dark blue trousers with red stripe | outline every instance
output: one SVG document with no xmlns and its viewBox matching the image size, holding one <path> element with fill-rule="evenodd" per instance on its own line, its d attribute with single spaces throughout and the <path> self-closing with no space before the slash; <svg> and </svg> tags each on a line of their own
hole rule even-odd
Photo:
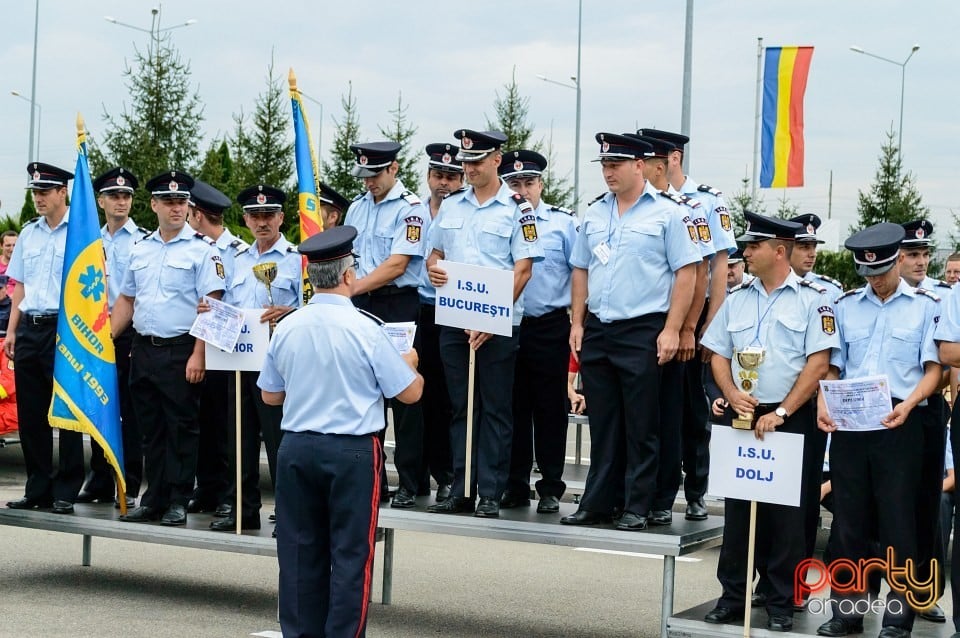
<svg viewBox="0 0 960 638">
<path fill-rule="evenodd" d="M 285 432 L 278 452 L 276 496 L 277 550 L 280 571 L 279 584 L 280 623 L 284 638 L 359 638 L 365 636 L 373 567 L 383 453 L 381 443 L 375 434 L 363 436 Z"/>
</svg>

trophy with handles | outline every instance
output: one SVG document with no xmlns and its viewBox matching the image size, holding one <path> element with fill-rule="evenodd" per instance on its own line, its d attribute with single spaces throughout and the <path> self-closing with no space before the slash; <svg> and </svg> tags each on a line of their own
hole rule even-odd
<svg viewBox="0 0 960 638">
<path fill-rule="evenodd" d="M 734 380 L 740 390 L 747 394 L 752 395 L 756 389 L 759 378 L 758 368 L 762 364 L 765 354 L 763 348 L 748 347 L 739 351 L 735 351 L 734 355 L 739 368 Z M 738 413 L 737 417 L 732 420 L 732 428 L 748 430 L 753 429 L 753 412 L 747 413 Z"/>
<path fill-rule="evenodd" d="M 253 266 L 252 270 L 256 279 L 265 285 L 267 292 L 268 303 L 271 307 L 274 305 L 271 286 L 277 275 L 277 262 L 264 262 Z"/>
</svg>

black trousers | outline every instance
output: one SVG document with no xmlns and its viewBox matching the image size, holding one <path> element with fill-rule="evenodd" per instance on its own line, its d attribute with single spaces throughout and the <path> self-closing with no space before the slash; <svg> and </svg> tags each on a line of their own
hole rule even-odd
<svg viewBox="0 0 960 638">
<path fill-rule="evenodd" d="M 424 389 L 420 404 L 422 408 L 423 430 L 422 467 L 418 489 L 419 494 L 429 493 L 431 476 L 440 485 L 450 485 L 454 479 L 450 443 L 450 426 L 452 419 L 452 409 L 440 352 L 440 327 L 435 324 L 435 305 L 421 304 L 415 344 L 419 357 L 419 371 L 424 379 Z"/>
<path fill-rule="evenodd" d="M 53 391 L 53 369 L 55 352 L 56 320 L 49 320 L 45 323 L 34 324 L 29 315 L 22 315 L 16 333 L 14 357 L 16 392 L 20 438 L 27 475 L 25 497 L 32 500 L 47 501 L 52 499 L 73 502 L 83 482 L 84 474 L 82 435 L 78 432 L 60 429 L 58 435 L 58 468 L 53 467 L 53 432 L 47 418 Z"/>
<path fill-rule="evenodd" d="M 523 317 L 520 329 L 513 390 L 513 435 L 509 476 L 506 491 L 525 496 L 529 494 L 529 482 L 534 456 L 542 477 L 536 483 L 536 490 L 540 497 L 551 496 L 562 497 L 566 486 L 562 479 L 566 453 L 566 439 L 568 423 L 566 394 L 570 325 L 569 316 L 565 308 L 539 317 Z"/>
<path fill-rule="evenodd" d="M 145 439 L 145 474 L 147 486 L 139 504 L 163 510 L 173 504 L 186 505 L 193 492 L 197 461 L 199 434 L 198 411 L 202 384 L 192 384 L 186 381 L 185 372 L 187 362 L 194 349 L 193 341 L 176 345 L 154 346 L 148 337 L 137 336 L 133 343 L 130 384 L 135 410 Z"/>
<path fill-rule="evenodd" d="M 710 460 L 709 449 L 711 430 L 709 411 L 710 407 L 706 396 L 704 379 L 705 368 L 700 357 L 700 352 L 696 352 L 693 359 L 684 363 L 682 414 L 682 449 L 683 485 L 686 502 L 701 500 L 707 492 Z M 697 329 L 698 334 L 706 312 L 706 308 Z"/>
<path fill-rule="evenodd" d="M 659 367 L 660 381 L 660 416 L 658 424 L 658 437 L 659 445 L 656 488 L 650 509 L 657 510 L 672 510 L 682 479 L 682 461 L 683 443 L 682 430 L 686 387 L 684 381 L 687 363 L 674 360 Z"/>
<path fill-rule="evenodd" d="M 894 429 L 868 432 L 834 432 L 831 445 L 831 475 L 835 514 L 832 529 L 832 559 L 849 559 L 856 563 L 875 556 L 871 540 L 878 537 L 885 561 L 887 548 L 893 548 L 898 566 L 917 556 L 916 520 L 905 513 L 915 510 L 922 459 L 923 408 L 918 407 L 911 412 L 904 424 Z M 890 589 L 882 626 L 895 626 L 912 629 L 914 614 L 903 595 Z M 835 605 L 834 616 L 850 620 L 862 619 L 862 614 L 848 613 L 855 608 L 851 605 Z M 838 600 L 867 600 L 868 592 L 850 593 L 831 592 L 831 598 Z M 851 574 L 845 570 L 838 573 L 840 582 L 850 582 Z M 896 599 L 899 605 L 891 604 Z"/>
<path fill-rule="evenodd" d="M 960 610 L 960 506 L 956 506 L 957 500 L 955 487 L 954 498 L 955 504 L 953 525 L 954 529 L 952 544 L 952 551 L 955 558 L 951 561 L 950 576 L 952 593 L 953 609 Z M 960 422 L 960 401 L 955 400 L 951 422 L 950 443 L 955 459 L 960 458 Z M 960 632 L 960 613 L 954 613 L 954 621 L 955 631 Z M 941 570 L 945 569 L 941 565 Z"/>
<path fill-rule="evenodd" d="M 796 507 L 763 503 L 757 503 L 757 518 L 755 555 L 757 563 L 765 566 L 769 587 L 767 594 L 767 611 L 771 614 L 793 616 L 792 602 L 794 570 L 804 557 L 805 541 L 804 521 L 809 479 L 814 478 L 807 465 L 807 458 L 805 454 L 802 482 L 801 505 Z M 723 590 L 717 605 L 735 609 L 743 609 L 748 591 L 748 580 L 746 574 L 750 509 L 750 501 L 727 498 L 724 503 L 725 515 L 724 537 L 718 561 L 717 576 Z M 814 410 L 808 401 L 792 415 L 776 431 L 803 434 L 806 440 L 816 427 Z M 757 417 L 774 410 L 777 405 L 768 405 L 754 411 Z M 820 482 L 816 483 L 818 498 Z"/>
<path fill-rule="evenodd" d="M 604 324 L 593 314 L 587 317 L 580 356 L 585 398 L 590 408 L 591 463 L 580 508 L 589 511 L 606 513 L 621 505 L 624 511 L 646 516 L 651 508 L 658 474 L 660 369 L 657 364 L 656 340 L 664 325 L 665 313 L 656 313 L 636 318 Z"/>
<path fill-rule="evenodd" d="M 381 443 L 376 435 L 360 436 L 286 432 L 279 449 L 276 500 L 277 526 L 277 552 L 279 567 L 279 616 L 283 636 L 294 637 L 356 638 L 365 636 L 372 579 L 383 455 Z"/>
<path fill-rule="evenodd" d="M 196 486 L 191 497 L 202 504 L 205 509 L 211 509 L 221 503 L 226 503 L 230 495 L 232 482 L 231 463 L 234 453 L 228 442 L 234 427 L 235 398 L 234 389 L 234 373 L 230 371 L 215 370 L 206 372 L 199 401 L 198 415 L 199 429 Z"/>
<path fill-rule="evenodd" d="M 423 448 L 423 416 L 420 402 L 408 405 L 392 399 L 384 403 L 393 410 L 393 417 L 395 444 L 393 459 L 398 474 L 400 487 L 404 488 L 412 494 L 416 494 L 419 487 Z M 419 316 L 419 296 L 415 287 L 396 288 L 388 286 L 371 293 L 357 296 L 352 299 L 355 306 L 373 314 L 386 322 L 416 322 Z M 383 486 L 388 485 L 384 479 Z"/>
<path fill-rule="evenodd" d="M 939 522 L 940 496 L 942 489 L 946 440 L 946 424 L 950 414 L 950 408 L 943 396 L 935 393 L 928 400 L 928 406 L 915 408 L 920 412 L 922 423 L 922 464 L 919 471 L 919 482 L 916 500 L 917 524 L 918 573 L 921 579 L 929 578 L 930 561 L 935 558 L 941 567 L 947 563 L 942 552 L 943 544 Z M 944 581 L 938 578 L 938 595 L 942 595 Z"/>
<path fill-rule="evenodd" d="M 471 476 L 470 486 L 465 485 L 467 402 L 468 392 L 469 354 L 468 335 L 460 328 L 442 327 L 440 346 L 453 412 L 450 434 L 454 473 L 452 496 L 477 495 L 500 500 L 507 483 L 513 434 L 512 391 L 518 342 L 519 327 L 514 327 L 512 337 L 493 336 L 476 351 Z"/>
<path fill-rule="evenodd" d="M 120 406 L 121 428 L 124 463 L 124 475 L 126 486 L 126 495 L 136 498 L 139 494 L 143 475 L 143 440 L 133 406 L 129 388 L 131 349 L 135 331 L 130 327 L 114 340 L 118 382 L 118 391 Z M 102 446 L 91 440 L 90 470 L 83 488 L 86 492 L 105 497 L 115 493 L 115 485 L 114 472 L 106 460 Z"/>
</svg>

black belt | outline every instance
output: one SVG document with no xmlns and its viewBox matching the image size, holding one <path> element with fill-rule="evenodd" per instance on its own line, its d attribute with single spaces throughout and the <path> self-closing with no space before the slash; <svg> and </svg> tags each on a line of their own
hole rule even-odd
<svg viewBox="0 0 960 638">
<path fill-rule="evenodd" d="M 408 293 L 417 291 L 417 288 L 412 286 L 399 287 L 395 285 L 386 285 L 366 293 L 372 296 L 389 296 Z"/>
<path fill-rule="evenodd" d="M 523 315 L 521 322 L 521 325 L 529 325 L 541 323 L 546 321 L 558 319 L 560 317 L 568 317 L 568 312 L 566 308 L 558 308 L 536 317 Z"/>
<path fill-rule="evenodd" d="M 155 347 L 163 347 L 179 345 L 195 344 L 195 338 L 188 334 L 179 335 L 174 337 L 166 338 L 148 335 L 137 334 L 136 338 L 138 341 L 146 343 Z"/>
<path fill-rule="evenodd" d="M 54 313 L 55 314 L 25 314 L 24 317 L 25 321 L 29 324 L 35 325 L 54 324 L 58 321 L 58 314 Z"/>
</svg>

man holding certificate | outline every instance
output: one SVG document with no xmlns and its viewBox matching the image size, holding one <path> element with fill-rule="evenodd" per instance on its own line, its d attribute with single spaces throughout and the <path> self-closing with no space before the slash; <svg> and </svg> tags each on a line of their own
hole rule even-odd
<svg viewBox="0 0 960 638">
<path fill-rule="evenodd" d="M 856 233 L 844 243 L 853 253 L 857 271 L 869 285 L 846 293 L 837 300 L 836 326 L 842 345 L 831 361 L 828 379 L 844 379 L 840 386 L 826 385 L 818 406 L 819 429 L 832 433 L 831 468 L 835 509 L 832 536 L 835 558 L 856 562 L 873 557 L 870 540 L 878 538 L 885 555 L 892 548 L 897 566 L 917 557 L 918 542 L 915 512 L 922 458 L 924 410 L 928 409 L 927 398 L 937 391 L 941 369 L 934 333 L 939 317 L 939 299 L 932 293 L 913 288 L 900 276 L 901 244 L 905 234 L 901 226 L 883 222 Z M 909 637 L 916 611 L 906 601 L 906 588 L 890 583 L 880 638 Z M 863 631 L 862 605 L 834 603 L 833 618 L 817 629 L 820 636 L 842 636 Z M 859 399 L 867 409 L 874 405 L 875 423 L 851 422 L 840 415 L 844 407 Z M 867 591 L 831 591 L 834 601 L 866 599 Z M 877 413 L 874 398 L 888 391 L 892 401 Z M 857 394 L 848 396 L 844 384 L 854 385 L 869 381 Z M 838 576 L 835 582 L 845 582 L 848 576 Z"/>
</svg>

